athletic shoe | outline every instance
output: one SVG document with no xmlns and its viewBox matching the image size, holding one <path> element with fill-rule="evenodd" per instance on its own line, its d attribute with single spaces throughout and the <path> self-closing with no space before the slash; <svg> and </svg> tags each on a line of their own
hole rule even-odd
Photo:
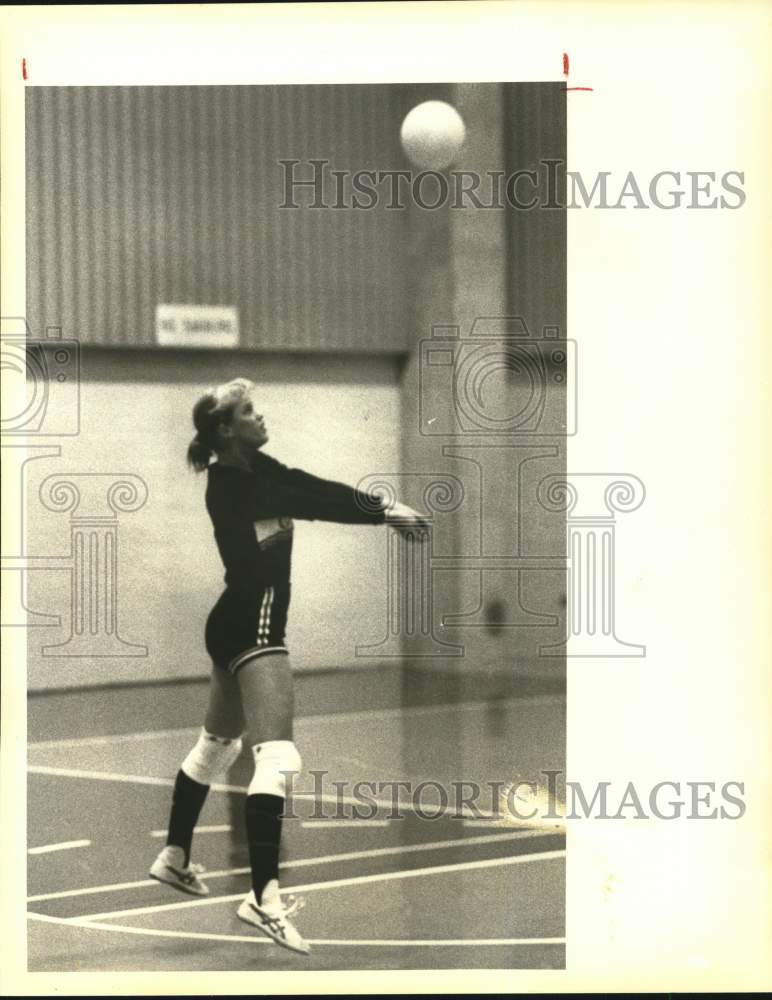
<svg viewBox="0 0 772 1000">
<path fill-rule="evenodd" d="M 271 901 L 270 906 L 257 904 L 254 891 L 250 891 L 239 907 L 237 913 L 239 919 L 257 928 L 279 945 L 302 954 L 309 954 L 310 948 L 290 921 L 287 918 L 303 906 L 303 900 L 291 900 L 287 907 L 279 898 Z"/>
<path fill-rule="evenodd" d="M 184 852 L 181 847 L 173 845 L 167 845 L 159 854 L 150 869 L 150 877 L 192 895 L 201 896 L 209 896 L 209 888 L 196 877 L 204 872 L 203 865 L 193 864 L 184 867 Z"/>
</svg>

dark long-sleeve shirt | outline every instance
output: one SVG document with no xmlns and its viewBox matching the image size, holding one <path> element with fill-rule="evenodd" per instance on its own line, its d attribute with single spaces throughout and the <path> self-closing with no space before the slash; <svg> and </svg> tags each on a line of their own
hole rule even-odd
<svg viewBox="0 0 772 1000">
<path fill-rule="evenodd" d="M 385 521 L 385 509 L 378 498 L 337 482 L 322 479 L 297 469 L 291 469 L 262 452 L 256 452 L 251 471 L 216 463 L 209 466 L 206 505 L 213 523 L 216 541 L 225 569 L 225 583 L 239 604 L 254 614 L 259 594 L 268 585 L 289 595 L 292 539 L 292 518 L 354 524 L 379 524 Z"/>
</svg>

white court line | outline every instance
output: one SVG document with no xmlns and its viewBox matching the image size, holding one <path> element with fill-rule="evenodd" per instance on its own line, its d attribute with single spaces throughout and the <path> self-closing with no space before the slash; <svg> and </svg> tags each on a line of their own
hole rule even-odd
<svg viewBox="0 0 772 1000">
<path fill-rule="evenodd" d="M 391 820 L 366 820 L 326 819 L 328 820 L 310 820 L 301 822 L 301 828 L 361 827 L 365 826 L 374 827 L 386 827 L 390 825 Z M 214 825 L 212 826 L 198 826 L 194 829 L 196 834 L 231 832 L 234 828 L 230 825 Z M 161 838 L 168 836 L 168 830 L 154 830 L 150 832 L 150 837 Z"/>
<path fill-rule="evenodd" d="M 391 820 L 347 820 L 343 819 L 337 820 L 330 819 L 326 820 L 301 821 L 301 828 L 307 828 L 375 827 L 386 827 L 390 824 Z M 201 834 L 231 832 L 234 827 L 227 825 L 197 826 L 195 830 L 195 835 Z M 150 832 L 150 836 L 156 838 L 165 838 L 168 834 L 168 830 L 154 830 Z"/>
<path fill-rule="evenodd" d="M 28 744 L 28 749 L 32 750 L 54 748 L 58 749 L 94 746 L 110 746 L 127 742 L 146 741 L 189 734 L 195 735 L 200 732 L 201 726 L 162 730 L 126 733 L 104 736 L 58 739 L 33 742 Z"/>
<path fill-rule="evenodd" d="M 301 822 L 301 827 L 305 829 L 316 828 L 371 827 L 385 827 L 389 826 L 391 822 L 389 819 L 375 820 L 364 819 L 360 820 L 352 819 L 348 820 L 344 819 L 328 819 L 326 820 L 310 820 Z"/>
<path fill-rule="evenodd" d="M 195 826 L 195 835 L 214 833 L 231 832 L 233 828 L 230 824 L 221 825 Z M 156 838 L 165 838 L 168 834 L 168 830 L 154 830 L 150 832 L 150 836 Z"/>
<path fill-rule="evenodd" d="M 42 765 L 28 765 L 27 769 L 28 773 L 64 777 L 71 777 L 110 782 L 128 783 L 167 787 L 174 787 L 175 779 L 157 777 L 46 766 Z M 313 792 L 292 792 L 292 800 L 310 800 L 328 804 L 337 804 L 361 806 L 363 802 L 352 796 L 339 796 L 328 793 L 318 795 Z M 211 791 L 246 794 L 247 787 L 213 783 L 209 786 Z M 372 803 L 382 808 L 394 809 L 394 801 L 371 799 Z M 407 811 L 415 811 L 412 803 L 398 800 L 397 808 Z M 461 808 L 460 812 L 465 815 L 465 809 Z"/>
<path fill-rule="evenodd" d="M 543 835 L 541 831 L 524 830 L 494 835 L 484 835 L 477 837 L 466 837 L 416 844 L 370 849 L 288 861 L 280 863 L 280 870 L 377 857 L 408 853 L 413 853 L 472 845 L 478 845 L 507 840 L 526 838 Z M 103 885 L 92 887 L 27 896 L 27 902 L 32 902 L 109 892 L 142 887 L 158 886 L 158 881 L 150 879 L 137 881 Z M 248 874 L 250 868 L 240 868 L 207 872 L 205 876 L 206 880 Z"/>
<path fill-rule="evenodd" d="M 400 707 L 298 716 L 298 725 L 335 721 L 349 722 L 366 721 L 373 718 L 388 719 L 428 715 L 446 712 L 469 711 L 481 711 L 495 704 L 496 708 L 525 704 L 529 706 L 547 704 L 562 699 L 562 695 L 547 695 L 512 697 L 490 701 L 474 701 L 433 705 Z M 108 746 L 114 743 L 151 740 L 200 732 L 199 726 L 135 733 L 32 742 L 27 745 L 29 750 L 35 749 L 98 746 Z"/>
<path fill-rule="evenodd" d="M 35 855 L 76 848 L 90 846 L 93 841 L 86 839 L 78 840 L 47 845 L 28 849 L 27 853 L 31 855 Z"/>
<path fill-rule="evenodd" d="M 349 947 L 404 947 L 461 946 L 548 945 L 565 945 L 565 938 L 555 938 L 518 938 L 433 940 L 421 939 L 417 940 L 405 939 L 364 940 L 348 939 L 307 939 L 307 943 L 312 946 L 327 945 Z M 205 940 L 245 942 L 251 944 L 272 944 L 268 938 L 255 936 L 218 934 L 138 928 L 127 926 L 107 924 L 94 921 L 87 923 L 78 923 L 78 927 L 121 933 L 173 938 Z M 27 913 L 28 919 L 72 926 L 72 922 L 69 918 L 52 917 L 40 914 Z"/>
<path fill-rule="evenodd" d="M 28 765 L 27 769 L 28 773 L 55 776 L 81 778 L 95 780 L 169 787 L 174 787 L 175 779 L 109 772 L 94 771 L 69 768 L 52 767 L 41 765 Z M 210 787 L 212 791 L 242 793 L 246 791 L 245 787 L 213 783 Z"/>
<path fill-rule="evenodd" d="M 28 765 L 27 769 L 28 773 L 54 776 L 79 778 L 111 782 L 128 783 L 167 787 L 173 787 L 176 779 L 66 768 L 52 767 L 41 765 Z M 352 796 L 342 796 L 326 793 L 319 795 L 314 792 L 292 792 L 292 800 L 310 800 L 327 804 L 361 806 L 362 801 Z M 498 814 L 491 811 L 464 806 L 448 807 L 432 818 L 449 815 L 453 818 L 494 820 Z M 551 821 L 542 822 L 535 820 L 507 820 L 502 825 L 509 827 L 517 826 L 522 829 L 535 829 L 543 833 L 555 830 L 555 824 Z M 228 793 L 245 794 L 248 788 L 241 786 L 214 783 L 209 786 L 211 791 Z M 419 811 L 419 806 L 408 800 L 397 799 L 397 811 L 415 813 Z M 394 810 L 395 806 L 393 800 L 381 800 L 373 798 L 367 802 L 383 809 Z"/>
<path fill-rule="evenodd" d="M 159 886 L 158 880 L 146 879 L 135 881 L 105 885 L 80 889 L 59 891 L 28 896 L 27 902 L 34 902 L 85 895 L 119 891 L 144 887 Z M 210 878 L 226 873 L 211 873 L 206 877 Z"/>
<path fill-rule="evenodd" d="M 366 875 L 291 886 L 285 891 L 292 894 L 386 881 L 390 881 L 462 871 L 466 871 L 563 858 L 565 850 L 558 850 L 462 863 Z M 96 920 L 163 912 L 218 904 L 243 899 L 244 891 L 234 894 L 189 900 L 174 903 L 96 913 L 69 918 L 68 922 L 74 924 Z"/>
<path fill-rule="evenodd" d="M 495 835 L 482 835 L 478 837 L 463 837 L 431 842 L 363 850 L 285 862 L 279 868 L 292 868 L 313 866 L 319 864 L 388 856 L 398 854 L 414 853 L 479 845 L 501 841 L 518 839 L 541 835 L 540 831 L 523 830 Z"/>
</svg>

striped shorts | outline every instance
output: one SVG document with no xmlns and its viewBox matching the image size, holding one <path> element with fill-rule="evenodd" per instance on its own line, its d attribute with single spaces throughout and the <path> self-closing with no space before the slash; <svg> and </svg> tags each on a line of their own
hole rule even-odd
<svg viewBox="0 0 772 1000">
<path fill-rule="evenodd" d="M 289 585 L 278 586 L 266 586 L 258 593 L 252 606 L 246 606 L 242 597 L 227 589 L 223 593 L 207 619 L 205 634 L 206 648 L 215 665 L 233 675 L 249 660 L 270 653 L 289 653 L 284 641 L 289 603 Z"/>
</svg>

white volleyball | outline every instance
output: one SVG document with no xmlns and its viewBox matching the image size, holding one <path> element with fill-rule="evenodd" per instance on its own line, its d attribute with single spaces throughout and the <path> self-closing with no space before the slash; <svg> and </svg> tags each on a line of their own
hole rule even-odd
<svg viewBox="0 0 772 1000">
<path fill-rule="evenodd" d="M 466 131 L 462 117 L 454 107 L 444 101 L 433 100 L 422 103 L 413 108 L 406 116 L 402 124 L 400 136 L 405 153 L 414 165 L 423 169 L 441 170 L 451 165 L 457 157 L 464 143 Z"/>
</svg>

